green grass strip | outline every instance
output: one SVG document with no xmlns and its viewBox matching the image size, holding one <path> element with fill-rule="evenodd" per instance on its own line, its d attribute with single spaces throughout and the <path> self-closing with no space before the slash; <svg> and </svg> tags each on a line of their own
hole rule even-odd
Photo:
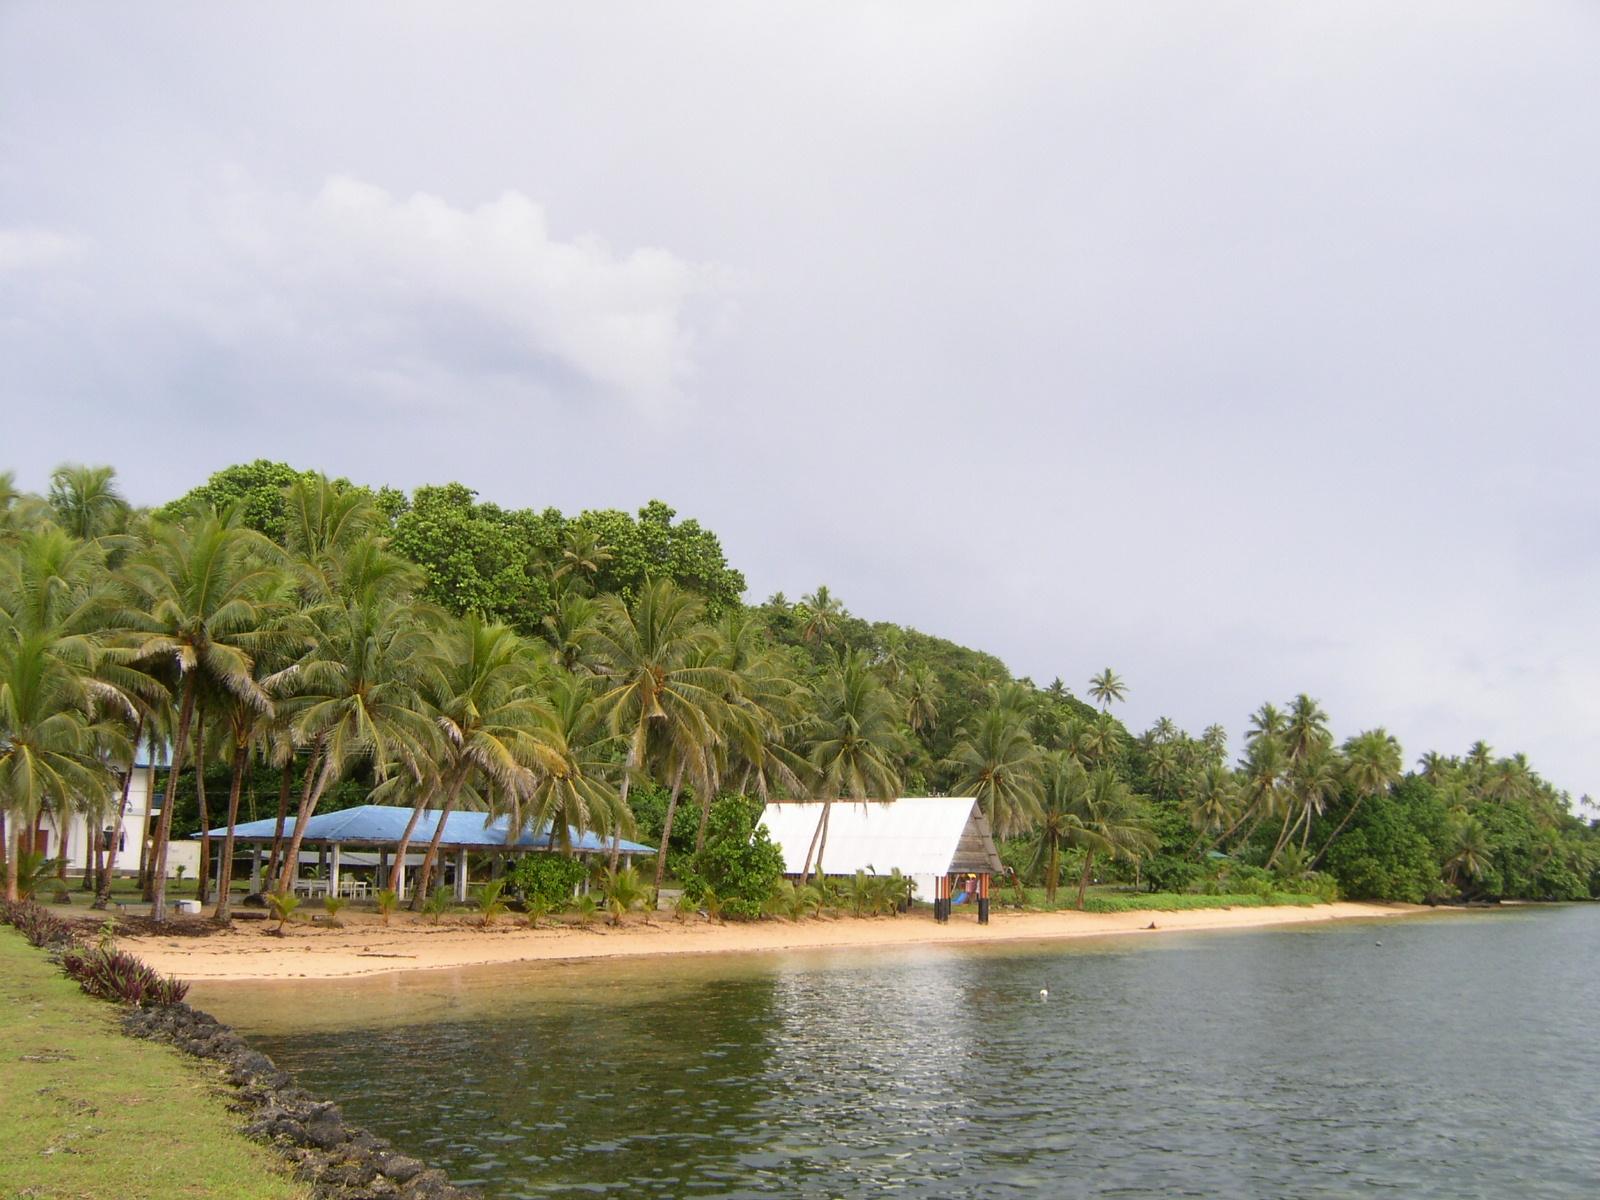
<svg viewBox="0 0 1600 1200">
<path fill-rule="evenodd" d="M 310 1190 L 289 1180 L 274 1152 L 243 1137 L 224 1105 L 224 1088 L 214 1071 L 171 1048 L 126 1037 L 117 1029 L 117 1006 L 87 996 L 50 961 L 9 928 L 0 928 L 0 1074 L 6 1092 L 0 1104 L 0 1175 L 6 1195 L 41 1200 L 129 1200 L 224 1196 L 241 1200 L 305 1200 Z"/>
</svg>

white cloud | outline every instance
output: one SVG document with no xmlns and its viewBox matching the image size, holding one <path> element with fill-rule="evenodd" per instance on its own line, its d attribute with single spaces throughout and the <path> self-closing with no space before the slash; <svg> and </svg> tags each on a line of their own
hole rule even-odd
<svg viewBox="0 0 1600 1200">
<path fill-rule="evenodd" d="M 516 190 L 473 208 L 461 208 L 422 192 L 403 199 L 356 178 L 335 175 L 312 198 L 275 196 L 235 182 L 219 216 L 223 252 L 235 268 L 221 284 L 232 294 L 221 310 L 209 305 L 208 324 L 228 341 L 269 327 L 332 350 L 347 370 L 364 371 L 409 363 L 418 377 L 474 371 L 551 374 L 647 402 L 671 397 L 694 370 L 702 307 L 727 293 L 728 273 L 650 246 L 619 253 L 598 236 L 554 237 L 540 205 Z"/>
<path fill-rule="evenodd" d="M 43 229 L 0 229 L 0 273 L 43 268 L 79 261 L 87 254 L 87 241 L 76 236 Z"/>
</svg>

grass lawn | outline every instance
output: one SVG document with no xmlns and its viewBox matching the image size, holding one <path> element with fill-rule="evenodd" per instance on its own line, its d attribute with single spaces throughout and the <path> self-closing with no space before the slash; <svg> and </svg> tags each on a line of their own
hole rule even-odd
<svg viewBox="0 0 1600 1200">
<path fill-rule="evenodd" d="M 1084 911 L 1098 913 L 1113 913 L 1133 911 L 1182 911 L 1238 907 L 1289 906 L 1309 906 L 1322 903 L 1319 897 L 1305 894 L 1275 893 L 1270 897 L 1255 895 L 1215 895 L 1180 893 L 1134 893 L 1092 887 L 1086 896 Z M 1061 886 L 1054 905 L 1047 904 L 1043 888 L 1026 888 L 1029 907 L 1050 910 L 1074 909 L 1076 899 L 1076 887 Z"/>
<path fill-rule="evenodd" d="M 228 1197 L 243 1200 L 304 1200 L 310 1191 L 285 1176 L 276 1155 L 237 1132 L 212 1069 L 168 1047 L 127 1038 L 116 1028 L 117 1007 L 88 996 L 12 929 L 0 927 L 0 1077 L 5 1083 L 0 1105 L 0 1179 L 5 1197 L 34 1200 L 136 1200 L 163 1197 Z"/>
</svg>

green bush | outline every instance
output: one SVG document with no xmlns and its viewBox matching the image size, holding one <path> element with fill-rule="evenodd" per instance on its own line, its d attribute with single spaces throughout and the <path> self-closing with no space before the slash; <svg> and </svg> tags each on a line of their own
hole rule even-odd
<svg viewBox="0 0 1600 1200">
<path fill-rule="evenodd" d="M 1143 866 L 1143 881 L 1150 892 L 1186 892 L 1201 882 L 1206 873 L 1201 864 L 1173 855 L 1158 854 L 1149 859 Z"/>
<path fill-rule="evenodd" d="M 782 851 L 772 843 L 765 829 L 758 825 L 761 805 L 742 796 L 725 796 L 715 801 L 709 818 L 706 842 L 701 852 L 694 857 L 694 875 L 684 883 L 687 891 L 701 899 L 708 888 L 719 897 L 722 916 L 740 920 L 753 920 L 759 918 L 783 871 Z"/>
<path fill-rule="evenodd" d="M 554 853 L 541 853 L 523 856 L 506 875 L 506 886 L 526 902 L 536 896 L 543 898 L 554 908 L 563 907 L 569 903 L 585 874 L 584 865 L 578 859 Z"/>
</svg>

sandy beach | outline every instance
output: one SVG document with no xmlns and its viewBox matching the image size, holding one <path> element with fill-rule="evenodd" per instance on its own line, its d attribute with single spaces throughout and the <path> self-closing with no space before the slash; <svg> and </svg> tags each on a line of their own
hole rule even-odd
<svg viewBox="0 0 1600 1200">
<path fill-rule="evenodd" d="M 1410 915 L 1435 911 L 1418 906 L 1343 902 L 1311 907 L 1270 907 L 1106 914 L 1077 913 L 997 913 L 986 928 L 965 914 L 942 926 L 923 913 L 892 918 L 776 920 L 747 924 L 680 923 L 662 913 L 647 923 L 636 916 L 619 929 L 597 922 L 589 928 L 558 926 L 531 930 L 517 918 L 505 917 L 487 929 L 472 917 L 452 917 L 433 925 L 408 914 L 396 914 L 387 927 L 367 913 L 348 917 L 342 930 L 319 922 L 292 924 L 281 939 L 267 922 L 249 921 L 207 936 L 142 936 L 122 939 L 120 944 L 163 972 L 194 980 L 328 979 L 517 962 L 949 943 L 999 942 L 1247 928 Z"/>
</svg>

